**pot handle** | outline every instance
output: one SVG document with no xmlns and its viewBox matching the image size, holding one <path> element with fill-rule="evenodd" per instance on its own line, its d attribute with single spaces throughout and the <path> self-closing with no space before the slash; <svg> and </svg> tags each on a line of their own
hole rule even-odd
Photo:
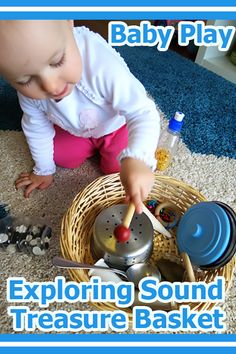
<svg viewBox="0 0 236 354">
<path fill-rule="evenodd" d="M 194 282 L 196 281 L 192 265 L 189 257 L 187 253 L 186 252 L 182 252 L 181 255 L 180 255 L 183 260 L 184 265 L 187 272 L 187 275 L 190 282 Z"/>
</svg>

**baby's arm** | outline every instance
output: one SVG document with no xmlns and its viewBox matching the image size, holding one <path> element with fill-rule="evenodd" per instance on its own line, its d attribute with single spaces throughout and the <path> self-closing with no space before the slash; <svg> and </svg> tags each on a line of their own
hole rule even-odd
<svg viewBox="0 0 236 354">
<path fill-rule="evenodd" d="M 137 159 L 126 157 L 121 162 L 121 168 L 120 175 L 121 181 L 125 189 L 126 193 L 126 201 L 128 202 L 132 201 L 135 205 L 136 211 L 138 213 L 142 213 L 142 200 L 146 199 L 153 185 L 154 181 L 154 176 L 152 170 L 142 161 Z"/>
<path fill-rule="evenodd" d="M 22 120 L 22 127 L 27 140 L 32 157 L 35 163 L 33 170 L 29 172 L 24 172 L 20 174 L 15 183 L 15 189 L 24 188 L 24 195 L 27 199 L 34 189 L 46 189 L 53 181 L 53 175 L 55 171 L 55 164 L 53 158 L 53 138 L 55 134 L 53 125 L 47 118 L 45 114 L 38 106 L 36 101 L 27 98 L 19 94 L 18 94 L 20 103 L 24 113 Z"/>
<path fill-rule="evenodd" d="M 153 172 L 156 167 L 155 152 L 159 136 L 159 114 L 156 109 L 154 102 L 147 98 L 145 92 L 143 92 L 143 98 L 139 97 L 135 99 L 137 110 L 132 113 L 132 108 L 133 104 L 131 104 L 131 110 L 125 114 L 127 122 L 127 126 L 129 133 L 128 147 L 122 151 L 119 157 L 121 165 L 121 170 L 120 174 L 121 180 L 126 192 L 126 201 L 132 201 L 135 205 L 137 213 L 142 213 L 142 201 L 146 199 L 154 183 L 154 176 Z M 143 108 L 141 105 L 143 101 Z"/>
<path fill-rule="evenodd" d="M 121 165 L 120 177 L 126 193 L 126 200 L 134 202 L 137 213 L 142 213 L 142 202 L 148 195 L 154 183 L 154 176 L 153 172 L 156 166 L 155 152 L 158 141 L 160 129 L 160 116 L 154 102 L 148 97 L 142 84 L 134 77 L 120 58 L 119 55 L 110 49 L 106 53 L 106 58 L 102 59 L 102 49 L 98 52 L 101 55 L 100 62 L 99 80 L 97 80 L 102 95 L 112 104 L 113 108 L 126 118 L 127 127 L 129 136 L 127 148 L 121 152 L 119 158 Z M 100 63 L 105 63 L 103 67 Z M 103 44 L 104 48 L 107 45 Z"/>
</svg>

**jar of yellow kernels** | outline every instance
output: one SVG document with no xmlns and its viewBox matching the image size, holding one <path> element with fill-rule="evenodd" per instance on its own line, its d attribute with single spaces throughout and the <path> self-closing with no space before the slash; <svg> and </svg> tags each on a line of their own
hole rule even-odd
<svg viewBox="0 0 236 354">
<path fill-rule="evenodd" d="M 156 151 L 157 167 L 158 170 L 162 171 L 166 169 L 169 165 L 171 161 L 171 156 L 170 152 L 166 149 L 162 148 L 158 148 Z"/>
<path fill-rule="evenodd" d="M 164 171 L 170 164 L 171 160 L 174 155 L 176 151 L 180 136 L 180 132 L 183 122 L 184 114 L 180 112 L 176 112 L 174 116 L 170 120 L 167 128 L 162 132 L 157 148 L 155 155 L 156 155 L 157 163 L 157 169 L 161 171 Z"/>
</svg>

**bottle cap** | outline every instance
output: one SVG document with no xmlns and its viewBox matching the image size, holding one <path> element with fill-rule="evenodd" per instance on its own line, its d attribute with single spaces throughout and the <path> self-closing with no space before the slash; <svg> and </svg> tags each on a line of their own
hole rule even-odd
<svg viewBox="0 0 236 354">
<path fill-rule="evenodd" d="M 177 111 L 174 116 L 174 117 L 171 118 L 169 122 L 169 126 L 168 124 L 169 129 L 175 132 L 180 132 L 181 129 L 183 124 L 183 119 L 185 115 L 181 112 L 179 112 Z"/>
<path fill-rule="evenodd" d="M 180 221 L 177 231 L 177 239 L 178 247 L 180 252 L 186 252 L 189 256 L 193 264 L 198 265 L 207 265 L 217 260 L 223 254 L 229 243 L 231 231 L 229 219 L 224 209 L 218 205 L 212 202 L 201 202 L 189 208 Z"/>
<path fill-rule="evenodd" d="M 174 119 L 180 122 L 182 122 L 183 119 L 185 115 L 184 114 L 184 113 L 177 111 L 175 114 Z"/>
</svg>

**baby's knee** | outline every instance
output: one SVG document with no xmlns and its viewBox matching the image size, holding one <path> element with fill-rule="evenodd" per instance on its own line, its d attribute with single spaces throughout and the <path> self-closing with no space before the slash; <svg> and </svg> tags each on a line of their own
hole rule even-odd
<svg viewBox="0 0 236 354">
<path fill-rule="evenodd" d="M 77 160 L 61 158 L 57 157 L 56 159 L 54 156 L 54 161 L 57 166 L 65 168 L 70 169 L 78 168 L 84 161 L 80 160 L 82 161 L 77 161 Z"/>
</svg>

